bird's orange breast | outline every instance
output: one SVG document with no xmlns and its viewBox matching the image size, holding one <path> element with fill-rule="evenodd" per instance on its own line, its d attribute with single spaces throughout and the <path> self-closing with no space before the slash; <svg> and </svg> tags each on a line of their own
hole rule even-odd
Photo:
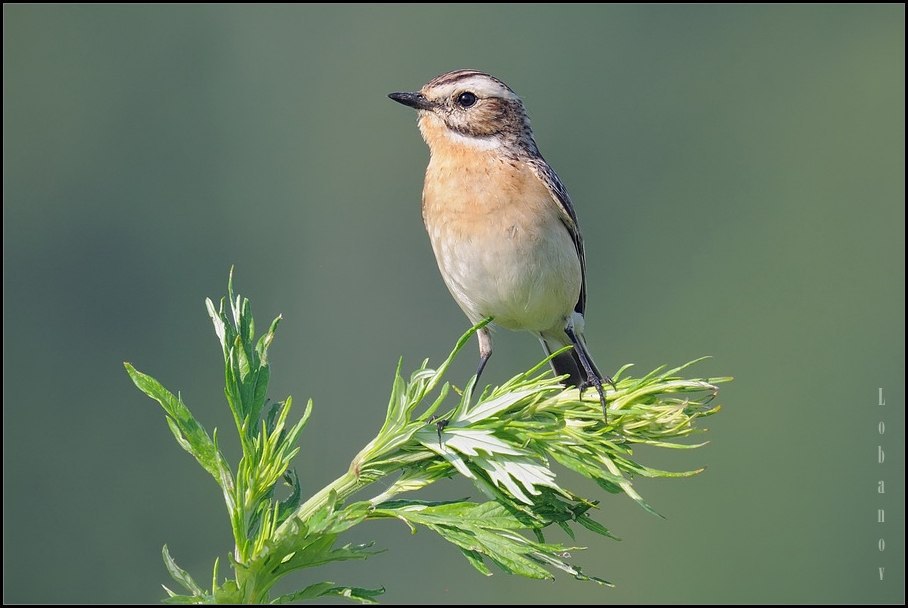
<svg viewBox="0 0 908 608">
<path fill-rule="evenodd" d="M 494 149 L 484 150 L 449 138 L 432 145 L 431 159 L 427 169 L 423 195 L 423 216 L 441 272 L 450 291 L 474 323 L 488 315 L 505 327 L 543 331 L 563 323 L 579 298 L 581 279 L 580 263 L 571 235 L 562 223 L 557 203 L 545 184 L 521 160 Z"/>
</svg>

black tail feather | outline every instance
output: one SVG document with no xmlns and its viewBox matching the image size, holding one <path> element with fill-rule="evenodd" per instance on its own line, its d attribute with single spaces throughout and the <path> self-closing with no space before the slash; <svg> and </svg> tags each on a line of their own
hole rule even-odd
<svg viewBox="0 0 908 608">
<path fill-rule="evenodd" d="M 575 349 L 571 349 L 558 355 L 551 359 L 551 364 L 556 375 L 561 375 L 568 374 L 569 376 L 566 380 L 566 384 L 577 387 L 586 385 L 586 374 L 583 368 L 578 355 Z"/>
<path fill-rule="evenodd" d="M 561 353 L 551 359 L 551 364 L 556 374 L 561 375 L 567 374 L 566 384 L 577 387 L 582 394 L 584 388 L 591 386 L 595 387 L 599 396 L 602 408 L 603 420 L 607 422 L 607 403 L 602 383 L 606 382 L 614 388 L 614 384 L 611 378 L 602 375 L 593 362 L 582 335 L 574 331 L 573 326 L 565 327 L 565 338 L 573 345 L 572 349 Z M 550 354 L 558 348 L 557 337 L 540 335 L 540 339 L 546 352 Z"/>
<path fill-rule="evenodd" d="M 554 357 L 550 362 L 556 375 L 569 375 L 565 382 L 569 386 L 584 388 L 596 384 L 596 381 L 611 384 L 614 388 L 614 383 L 610 377 L 601 373 L 590 355 L 582 337 L 578 336 L 577 344 L 573 348 Z M 546 337 L 540 336 L 540 340 L 547 354 L 551 355 L 551 353 L 563 347 L 565 344 L 559 344 L 553 339 L 547 340 Z M 595 377 L 595 381 L 589 377 L 583 364 L 579 350 L 581 348 Z M 571 343 L 565 335 L 567 345 Z"/>
</svg>

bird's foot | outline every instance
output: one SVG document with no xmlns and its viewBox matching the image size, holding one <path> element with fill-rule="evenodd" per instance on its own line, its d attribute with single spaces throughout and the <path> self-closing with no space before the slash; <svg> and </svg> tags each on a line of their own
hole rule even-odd
<svg viewBox="0 0 908 608">
<path fill-rule="evenodd" d="M 601 379 L 594 375 L 590 375 L 586 380 L 581 383 L 578 387 L 581 397 L 584 391 L 584 390 L 592 386 L 595 387 L 599 395 L 600 401 L 602 407 L 603 419 L 606 424 L 608 422 L 607 409 L 607 403 L 603 386 L 603 381 L 609 384 L 613 389 L 617 390 L 613 381 L 610 377 L 605 376 Z"/>
<path fill-rule="evenodd" d="M 437 416 L 432 415 L 429 420 L 430 423 L 434 423 L 437 431 L 439 444 L 439 448 L 443 448 L 442 439 L 442 432 L 448 425 L 450 421 L 449 419 L 443 419 Z"/>
</svg>

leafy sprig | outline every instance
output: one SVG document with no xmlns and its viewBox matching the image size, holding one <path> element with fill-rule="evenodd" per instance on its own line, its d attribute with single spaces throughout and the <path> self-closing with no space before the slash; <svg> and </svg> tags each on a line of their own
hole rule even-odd
<svg viewBox="0 0 908 608">
<path fill-rule="evenodd" d="M 225 394 L 239 437 L 243 455 L 233 470 L 218 447 L 217 431 L 209 435 L 179 397 L 126 362 L 126 369 L 136 386 L 161 404 L 176 440 L 215 479 L 224 494 L 235 545 L 230 561 L 235 577 L 220 581 L 216 559 L 210 589 L 204 589 L 162 549 L 166 568 L 185 591 L 179 594 L 165 587 L 170 603 L 288 603 L 334 595 L 370 604 L 384 591 L 322 582 L 273 599 L 270 592 L 277 581 L 292 571 L 350 559 L 365 559 L 378 552 L 369 544 L 342 544 L 340 536 L 365 520 L 396 519 L 413 529 L 427 528 L 457 547 L 476 570 L 490 576 L 490 563 L 509 573 L 541 580 L 559 569 L 579 579 L 609 585 L 605 579 L 588 575 L 569 560 L 579 547 L 546 541 L 546 528 L 555 525 L 574 540 L 576 525 L 614 539 L 610 531 L 590 516 L 599 502 L 574 493 L 552 469 L 553 462 L 590 479 L 610 493 L 624 493 L 650 512 L 656 513 L 633 488 L 632 477 L 684 477 L 701 471 L 667 472 L 645 466 L 633 460 L 633 447 L 638 444 L 687 449 L 703 445 L 676 442 L 697 431 L 693 422 L 720 410 L 713 402 L 718 384 L 731 378 L 685 379 L 679 375 L 689 364 L 668 370 L 658 369 L 639 379 L 626 376 L 627 365 L 614 376 L 616 388 L 608 392 L 608 422 L 603 419 L 598 396 L 567 389 L 548 371 L 548 358 L 498 387 L 485 387 L 477 396 L 474 377 L 461 392 L 443 378 L 461 348 L 488 320 L 469 330 L 437 369 L 426 361 L 405 380 L 397 363 L 386 418 L 378 434 L 357 454 L 344 474 L 303 502 L 300 482 L 290 463 L 298 451 L 297 442 L 312 409 L 310 400 L 300 420 L 290 425 L 291 397 L 274 404 L 266 399 L 271 368 L 267 357 L 280 317 L 257 340 L 249 301 L 233 293 L 232 272 L 227 294 L 218 307 L 206 300 L 225 363 Z M 485 498 L 483 503 L 467 500 L 432 502 L 398 497 L 457 474 L 469 478 Z M 274 493 L 284 483 L 290 496 L 279 500 Z M 369 491 L 381 479 L 382 490 L 372 496 Z M 455 405 L 447 404 L 459 392 Z"/>
</svg>

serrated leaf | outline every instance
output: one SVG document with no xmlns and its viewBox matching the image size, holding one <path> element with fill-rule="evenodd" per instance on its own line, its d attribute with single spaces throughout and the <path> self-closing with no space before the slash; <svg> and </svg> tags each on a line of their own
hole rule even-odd
<svg viewBox="0 0 908 608">
<path fill-rule="evenodd" d="M 218 587 L 214 592 L 214 599 L 217 604 L 239 604 L 243 599 L 238 588 L 234 580 L 227 580 L 224 584 Z M 243 567 L 235 564 L 235 567 L 240 568 Z"/>
<path fill-rule="evenodd" d="M 552 574 L 527 556 L 533 552 L 529 540 L 521 538 L 523 542 L 516 542 L 503 536 L 494 534 L 484 530 L 476 530 L 476 535 L 474 541 L 481 548 L 480 551 L 486 555 L 506 572 L 534 579 L 553 579 Z"/>
<path fill-rule="evenodd" d="M 425 526 L 456 546 L 477 571 L 490 576 L 489 559 L 507 572 L 531 578 L 551 578 L 554 570 L 563 570 L 576 578 L 608 584 L 606 580 L 589 576 L 567 561 L 575 548 L 544 542 L 543 529 L 555 523 L 573 538 L 572 522 L 611 538 L 609 530 L 586 515 L 596 504 L 558 486 L 549 463 L 557 461 L 610 491 L 623 492 L 651 511 L 629 482 L 636 476 L 684 476 L 694 472 L 673 473 L 645 467 L 633 460 L 631 449 L 638 444 L 677 447 L 668 440 L 685 437 L 694 431 L 692 421 L 719 409 L 707 405 L 717 389 L 708 382 L 674 377 L 687 366 L 655 370 L 642 379 L 622 378 L 620 388 L 608 394 L 615 414 L 604 424 L 596 395 L 563 389 L 548 371 L 547 359 L 496 388 L 478 387 L 475 376 L 468 381 L 457 404 L 443 416 L 440 437 L 429 416 L 444 406 L 451 385 L 442 378 L 457 354 L 488 319 L 464 333 L 452 352 L 436 371 L 426 361 L 405 381 L 398 362 L 384 426 L 378 436 L 357 455 L 349 473 L 301 505 L 299 481 L 288 465 L 297 452 L 296 439 L 311 411 L 311 400 L 301 421 L 287 428 L 290 398 L 262 418 L 270 374 L 267 355 L 280 316 L 256 342 L 250 301 L 233 292 L 232 269 L 227 294 L 216 312 L 210 299 L 205 301 L 225 356 L 225 393 L 242 440 L 243 455 L 234 488 L 231 473 L 219 451 L 216 433 L 210 439 L 182 402 L 126 365 L 136 385 L 163 405 L 173 436 L 222 483 L 237 547 L 231 562 L 243 583 L 241 590 L 232 580 L 218 586 L 216 562 L 209 596 L 166 554 L 165 561 L 172 576 L 194 595 L 178 595 L 168 590 L 171 602 L 206 601 L 266 601 L 268 590 L 286 572 L 351 559 L 363 559 L 377 552 L 368 545 L 336 545 L 338 535 L 368 518 L 395 517 L 413 528 Z M 456 471 L 466 476 L 492 501 L 477 504 L 466 501 L 387 501 L 398 493 L 421 488 Z M 382 590 L 340 586 L 325 581 L 275 599 L 275 603 L 315 599 L 333 595 L 370 603 Z M 381 479 L 381 493 L 371 501 L 348 502 L 353 492 Z M 291 488 L 289 499 L 277 501 L 275 484 L 285 475 Z M 426 410 L 428 394 L 442 387 Z"/>
<path fill-rule="evenodd" d="M 544 465 L 525 458 L 515 458 L 495 460 L 483 458 L 476 458 L 473 463 L 486 471 L 492 481 L 499 487 L 504 486 L 516 497 L 527 504 L 534 504 L 533 500 L 527 497 L 522 490 L 526 490 L 530 495 L 537 495 L 541 492 L 537 487 L 548 487 L 560 492 L 565 492 L 554 482 L 555 474 Z M 516 486 L 518 482 L 521 487 Z"/>
<path fill-rule="evenodd" d="M 272 604 L 282 604 L 295 602 L 320 597 L 330 592 L 336 585 L 332 582 L 321 582 L 310 585 L 303 589 L 292 593 L 282 595 L 269 602 Z"/>
<path fill-rule="evenodd" d="M 337 548 L 332 548 L 337 535 L 327 535 L 317 539 L 302 549 L 295 552 L 289 559 L 285 559 L 275 571 L 284 574 L 292 570 L 314 567 L 337 561 L 362 560 L 381 552 L 372 548 L 372 543 L 359 545 L 347 544 Z"/>
<path fill-rule="evenodd" d="M 519 530 L 528 528 L 528 522 L 522 520 L 502 504 L 494 501 L 479 503 L 464 501 L 445 501 L 435 502 L 408 500 L 400 500 L 383 503 L 375 508 L 375 512 L 387 512 L 394 517 L 393 512 L 406 512 L 405 519 L 422 524 L 477 526 L 499 529 Z"/>
<path fill-rule="evenodd" d="M 551 574 L 538 563 L 538 554 L 552 554 L 566 548 L 532 541 L 519 534 L 518 530 L 530 528 L 530 523 L 524 521 L 503 505 L 492 501 L 480 504 L 465 502 L 430 504 L 408 501 L 395 501 L 376 507 L 376 515 L 399 517 L 412 524 L 425 525 L 453 544 L 457 545 L 474 568 L 487 575 L 492 574 L 483 562 L 484 558 L 490 559 L 506 572 L 537 579 L 551 578 Z"/>
<path fill-rule="evenodd" d="M 582 514 L 576 518 L 577 523 L 596 533 L 616 540 L 621 540 L 612 534 L 606 527 L 592 519 L 588 515 Z"/>
<path fill-rule="evenodd" d="M 148 396 L 158 402 L 169 416 L 168 423 L 178 442 L 184 449 L 194 456 L 201 466 L 220 482 L 223 457 L 219 453 L 212 440 L 204 429 L 196 420 L 180 398 L 174 395 L 153 378 L 137 370 L 130 363 L 125 363 L 126 370 L 136 386 Z"/>
<path fill-rule="evenodd" d="M 273 604 L 283 604 L 333 595 L 358 601 L 365 604 L 371 604 L 378 603 L 373 599 L 385 592 L 384 588 L 374 589 L 338 586 L 330 582 L 323 582 L 311 585 L 300 591 L 280 596 L 271 602 Z"/>
<path fill-rule="evenodd" d="M 499 455 L 523 456 L 530 455 L 531 452 L 518 448 L 495 436 L 493 431 L 485 429 L 474 429 L 446 426 L 441 433 L 443 446 L 455 450 L 467 456 L 477 456 L 481 451 L 491 456 Z M 438 444 L 437 435 L 431 430 L 425 429 L 417 432 L 415 436 L 423 445 L 432 449 Z"/>
<path fill-rule="evenodd" d="M 532 388 L 514 391 L 486 401 L 479 404 L 469 411 L 463 419 L 469 422 L 477 422 L 496 415 L 510 407 L 516 403 L 530 396 L 547 390 L 550 387 L 542 386 L 537 386 Z"/>
</svg>

